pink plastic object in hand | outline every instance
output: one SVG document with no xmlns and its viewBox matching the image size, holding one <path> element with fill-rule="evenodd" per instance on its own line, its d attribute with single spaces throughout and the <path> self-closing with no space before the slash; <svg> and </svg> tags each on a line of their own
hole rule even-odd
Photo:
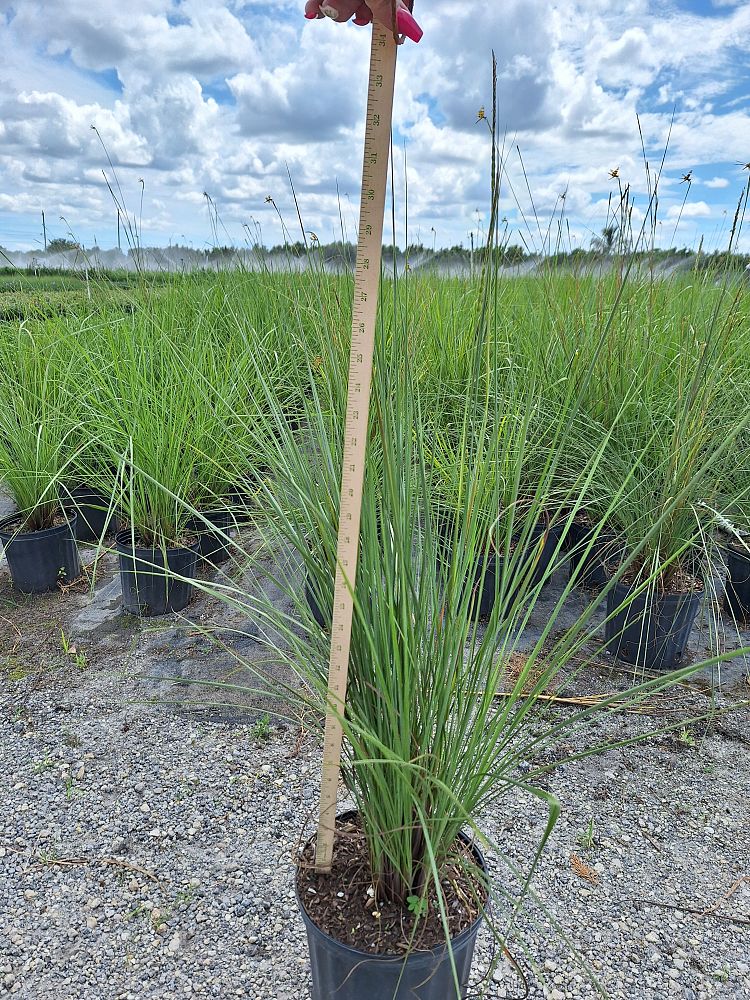
<svg viewBox="0 0 750 1000">
<path fill-rule="evenodd" d="M 337 21 L 346 21 L 353 17 L 354 23 L 358 25 L 370 24 L 374 17 L 383 24 L 391 23 L 392 13 L 391 0 L 368 0 L 368 4 L 360 0 L 307 0 L 305 7 L 305 18 L 310 19 L 319 19 L 325 16 Z M 396 27 L 398 32 L 415 42 L 419 42 L 423 34 L 422 29 L 404 4 L 399 0 L 399 5 L 396 12 Z"/>
</svg>

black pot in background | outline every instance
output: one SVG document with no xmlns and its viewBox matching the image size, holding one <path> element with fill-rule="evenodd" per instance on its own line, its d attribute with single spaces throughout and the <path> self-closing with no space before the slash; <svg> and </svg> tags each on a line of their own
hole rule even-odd
<svg viewBox="0 0 750 1000">
<path fill-rule="evenodd" d="M 750 618 L 750 553 L 728 545 L 724 550 L 727 563 L 727 577 L 723 603 L 725 611 L 730 614 L 738 621 L 744 621 Z"/>
<path fill-rule="evenodd" d="M 547 574 L 560 540 L 559 527 L 552 526 L 545 520 L 538 523 L 533 527 L 526 542 L 524 557 L 520 561 L 516 555 L 516 572 L 528 578 L 518 584 L 508 597 L 507 604 L 509 608 L 517 601 L 522 585 L 525 592 L 533 590 Z M 480 618 L 489 617 L 494 606 L 496 579 L 502 574 L 503 557 L 500 553 L 494 552 L 487 557 L 486 568 L 482 581 L 483 560 L 479 558 L 474 574 L 474 589 L 475 615 Z M 441 561 L 447 565 L 452 551 L 452 523 L 443 520 L 438 529 Z M 517 543 L 518 535 L 512 540 Z"/>
<path fill-rule="evenodd" d="M 234 514 L 226 508 L 202 512 L 202 518 L 191 518 L 186 525 L 187 532 L 197 537 L 199 559 L 216 567 L 230 558 L 230 544 L 223 535 L 231 535 L 231 529 L 236 524 Z M 209 522 L 217 531 L 206 525 L 205 521 Z"/>
<path fill-rule="evenodd" d="M 98 542 L 107 534 L 116 533 L 119 528 L 119 520 L 114 516 L 111 499 L 107 497 L 101 492 L 92 487 L 81 485 L 69 491 L 69 500 L 63 505 L 76 513 L 75 536 L 78 541 L 85 542 Z"/>
<path fill-rule="evenodd" d="M 249 468 L 239 477 L 234 489 L 228 496 L 226 502 L 227 508 L 231 510 L 234 516 L 234 523 L 238 525 L 249 524 L 258 507 L 257 489 L 260 479 L 269 473 L 269 466 L 261 466 Z"/>
<path fill-rule="evenodd" d="M 482 916 L 450 942 L 461 991 L 457 996 L 447 945 L 426 951 L 415 951 L 406 956 L 373 955 L 341 943 L 320 929 L 311 919 L 297 895 L 298 903 L 307 934 L 313 983 L 312 1000 L 455 1000 L 466 997 L 476 939 L 482 923 Z M 478 846 L 471 844 L 477 863 L 486 872 L 486 863 Z M 468 844 L 468 838 L 460 835 Z"/>
<path fill-rule="evenodd" d="M 309 573 L 306 573 L 305 586 L 305 598 L 313 618 L 320 628 L 326 630 L 330 629 L 331 623 L 331 612 L 325 614 L 322 608 L 323 600 L 318 598 L 317 593 L 317 587 L 311 578 Z M 333 580 L 331 582 L 330 591 L 332 594 L 333 588 Z"/>
<path fill-rule="evenodd" d="M 647 589 L 605 623 L 605 647 L 615 658 L 649 669 L 675 669 L 681 665 L 692 628 L 703 598 L 703 591 L 683 594 L 658 595 Z M 632 585 L 619 583 L 607 594 L 607 613 L 611 616 L 633 590 Z"/>
<path fill-rule="evenodd" d="M 134 545 L 130 529 L 122 529 L 116 536 L 115 540 L 119 558 L 123 608 L 132 615 L 143 616 L 160 615 L 183 610 L 192 598 L 193 587 L 187 580 L 175 579 L 173 574 L 188 578 L 195 578 L 198 556 L 198 541 L 189 547 L 181 546 L 162 549 Z"/>
<path fill-rule="evenodd" d="M 22 515 L 15 514 L 0 521 L 0 538 L 9 566 L 14 587 L 24 593 L 41 593 L 55 590 L 58 583 L 77 579 L 82 571 L 74 534 L 76 521 L 75 513 L 64 523 L 41 531 L 18 532 L 18 528 L 24 519 Z"/>
<path fill-rule="evenodd" d="M 332 560 L 327 589 L 323 594 L 319 594 L 319 586 L 316 577 L 311 577 L 310 573 L 303 566 L 303 571 L 305 575 L 305 599 L 313 618 L 320 628 L 327 631 L 331 629 L 333 594 L 335 583 L 333 567 L 335 563 L 335 555 Z M 384 532 L 382 523 L 379 519 L 376 526 L 378 542 L 382 546 L 385 538 L 389 538 L 389 529 Z M 320 560 L 320 549 L 310 545 L 309 549 L 312 559 Z M 360 546 L 364 534 L 360 533 Z M 390 537 L 392 537 L 392 528 L 390 528 Z"/>
<path fill-rule="evenodd" d="M 569 573 L 571 579 L 576 574 L 575 584 L 585 589 L 598 590 L 605 586 L 613 574 L 610 565 L 618 565 L 624 552 L 624 543 L 613 531 L 600 530 L 587 553 L 586 550 L 591 541 L 595 528 L 587 524 L 575 523 L 571 526 L 569 550 L 570 554 Z"/>
<path fill-rule="evenodd" d="M 232 514 L 233 522 L 236 526 L 243 526 L 249 524 L 252 519 L 252 513 L 254 509 L 254 496 L 240 484 L 227 498 L 227 505 Z"/>
</svg>

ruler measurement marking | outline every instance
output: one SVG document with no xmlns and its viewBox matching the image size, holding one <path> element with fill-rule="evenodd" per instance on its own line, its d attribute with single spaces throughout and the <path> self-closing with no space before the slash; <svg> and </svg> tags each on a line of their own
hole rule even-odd
<svg viewBox="0 0 750 1000">
<path fill-rule="evenodd" d="M 341 483 L 339 522 L 328 684 L 328 698 L 321 779 L 320 813 L 316 843 L 315 869 L 326 873 L 331 867 L 343 732 L 341 719 L 345 704 L 353 611 L 353 590 L 356 580 L 362 493 L 382 244 L 397 46 L 390 31 L 374 22 L 371 46 L 359 221 L 352 316 L 352 327 Z"/>
</svg>

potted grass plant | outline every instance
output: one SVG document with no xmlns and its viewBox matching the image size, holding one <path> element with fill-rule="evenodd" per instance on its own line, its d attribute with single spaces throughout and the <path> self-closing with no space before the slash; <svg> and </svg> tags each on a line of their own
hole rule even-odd
<svg viewBox="0 0 750 1000">
<path fill-rule="evenodd" d="M 750 616 L 750 533 L 746 533 L 736 538 L 726 546 L 725 551 L 727 570 L 723 603 L 725 611 L 737 621 L 746 622 Z"/>
<path fill-rule="evenodd" d="M 373 428 L 378 434 L 380 456 L 366 474 L 346 710 L 342 718 L 345 734 L 344 782 L 350 799 L 338 818 L 332 873 L 319 875 L 313 867 L 314 837 L 307 840 L 298 860 L 295 884 L 309 943 L 314 997 L 440 1000 L 467 996 L 474 940 L 483 920 L 497 921 L 492 912 L 512 913 L 539 856 L 535 851 L 517 890 L 491 883 L 477 847 L 487 843 L 502 857 L 503 847 L 480 829 L 482 808 L 511 789 L 524 788 L 547 814 L 539 849 L 543 848 L 559 811 L 553 796 L 527 778 L 528 761 L 543 748 L 558 746 L 566 729 L 582 726 L 586 713 L 548 719 L 535 709 L 540 698 L 595 629 L 589 620 L 597 601 L 555 640 L 564 593 L 546 613 L 547 625 L 524 653 L 524 667 L 517 676 L 508 667 L 521 632 L 499 600 L 494 602 L 485 627 L 478 627 L 468 578 L 482 562 L 487 524 L 474 500 L 498 494 L 492 462 L 466 462 L 466 487 L 455 507 L 454 552 L 448 574 L 440 572 L 439 537 L 442 509 L 428 446 L 433 429 L 423 415 L 433 409 L 411 377 L 403 343 L 394 336 L 387 351 L 381 344 L 375 368 Z M 281 554 L 273 574 L 286 599 L 276 607 L 236 589 L 207 592 L 248 609 L 275 663 L 293 671 L 299 683 L 276 681 L 275 691 L 314 716 L 326 703 L 328 638 L 320 629 L 304 626 L 309 616 L 300 582 L 300 566 L 325 588 L 331 569 L 308 556 L 311 525 L 325 539 L 334 538 L 341 430 L 302 443 L 290 430 L 279 435 L 267 457 L 273 471 L 264 487 L 259 526 L 267 550 Z M 524 497 L 524 525 L 536 524 L 553 501 L 552 476 L 544 472 L 533 497 Z M 517 455 L 517 440 L 495 436 L 495 469 Z M 305 420 L 308 428 L 326 427 L 312 398 Z M 511 593 L 524 572 L 510 564 L 506 571 Z M 634 699 L 668 682 L 664 677 L 633 692 Z M 542 582 L 528 594 L 522 615 L 530 612 Z M 256 661 L 245 666 L 260 675 L 266 692 L 268 679 Z"/>
<path fill-rule="evenodd" d="M 164 330 L 153 318 L 145 324 L 138 313 L 131 320 L 107 331 L 116 363 L 96 372 L 100 389 L 90 400 L 91 418 L 101 429 L 104 458 L 91 485 L 114 499 L 124 521 L 114 540 L 119 559 L 123 609 L 139 616 L 159 615 L 182 610 L 189 604 L 198 558 L 197 536 L 187 527 L 191 514 L 189 503 L 196 490 L 197 442 L 202 441 L 205 388 L 184 340 Z"/>
<path fill-rule="evenodd" d="M 750 435 L 743 429 L 721 475 L 717 477 L 719 484 L 716 506 L 707 508 L 717 530 L 716 535 L 717 548 L 725 570 L 725 581 L 722 602 L 725 614 L 739 624 L 750 620 L 750 487 Z M 736 405 L 738 412 L 743 415 L 747 413 L 747 394 L 740 385 Z"/>
<path fill-rule="evenodd" d="M 129 523 L 114 535 L 119 559 L 123 609 L 131 614 L 141 616 L 160 615 L 183 610 L 189 604 L 193 591 L 191 581 L 196 572 L 198 559 L 198 539 L 190 532 L 189 520 L 180 491 L 184 480 L 177 481 L 186 470 L 182 461 L 168 467 L 162 454 L 157 459 L 160 481 L 155 480 L 149 470 L 149 460 L 134 447 L 129 457 L 120 467 L 124 491 L 122 505 Z"/>
<path fill-rule="evenodd" d="M 433 473 L 433 489 L 438 511 L 438 546 L 443 575 L 448 572 L 460 539 L 460 522 L 467 507 L 476 513 L 479 535 L 484 540 L 467 580 L 477 617 L 488 618 L 497 600 L 510 612 L 529 592 L 548 579 L 550 567 L 556 568 L 561 549 L 561 525 L 557 517 L 555 491 L 549 488 L 541 506 L 537 495 L 544 468 L 539 455 L 546 442 L 539 432 L 538 409 L 522 396 L 510 399 L 506 393 L 498 407 L 484 419 L 464 421 L 456 433 L 433 427 L 428 451 Z M 468 471 L 469 461 L 487 468 L 479 493 Z"/>
<path fill-rule="evenodd" d="M 380 426 L 378 461 L 368 466 L 362 515 L 361 539 L 346 716 L 347 752 L 344 775 L 354 808 L 339 817 L 332 874 L 318 875 L 311 862 L 315 845 L 310 840 L 300 855 L 296 886 L 310 947 L 314 997 L 456 997 L 465 995 L 476 936 L 489 906 L 488 876 L 471 826 L 492 780 L 495 734 L 481 733 L 483 721 L 492 728 L 494 672 L 500 671 L 490 630 L 466 663 L 463 648 L 477 635 L 472 595 L 460 580 L 476 562 L 482 519 L 462 518 L 456 529 L 460 546 L 446 586 L 437 572 L 439 508 L 434 502 L 412 384 L 394 370 L 391 356 L 381 367 L 374 426 Z M 273 514 L 267 529 L 276 546 L 292 547 L 319 593 L 329 586 L 330 567 L 308 556 L 311 524 L 327 541 L 335 537 L 336 463 L 337 442 L 325 436 L 305 448 L 289 430 L 269 458 L 276 466 L 264 508 Z M 258 608 L 255 615 L 285 637 L 284 659 L 303 669 L 308 706 L 324 704 L 328 639 L 319 629 L 300 630 L 276 618 L 274 610 Z M 304 599 L 290 575 L 284 588 L 305 617 Z M 477 717 L 461 692 L 486 691 Z M 474 493 L 490 490 L 488 475 L 478 463 Z M 308 427 L 325 426 L 311 403 Z M 396 393 L 390 393 L 387 370 L 395 377 Z M 289 517 L 291 497 L 297 502 L 296 517 Z M 497 625 L 499 609 L 490 614 Z"/>
<path fill-rule="evenodd" d="M 81 566 L 75 540 L 75 515 L 69 518 L 61 502 L 60 485 L 68 468 L 76 456 L 66 412 L 70 388 L 65 376 L 65 360 L 40 330 L 37 338 L 22 325 L 18 331 L 4 333 L 0 341 L 0 482 L 15 503 L 16 513 L 0 521 L 0 541 L 6 555 L 15 587 L 23 592 L 32 593 L 54 590 L 59 582 L 70 582 L 81 574 Z"/>
<path fill-rule="evenodd" d="M 726 574 L 723 601 L 724 612 L 737 622 L 746 622 L 750 616 L 750 522 L 747 498 L 738 488 L 729 499 L 726 507 L 722 512 L 715 510 L 711 511 L 720 533 L 719 547 L 726 566 Z"/>
<path fill-rule="evenodd" d="M 711 519 L 707 511 L 716 504 L 721 476 L 733 440 L 741 430 L 741 421 L 728 428 L 719 416 L 725 370 L 721 353 L 727 337 L 720 330 L 712 340 L 697 347 L 691 357 L 690 346 L 673 361 L 673 387 L 661 397 L 627 407 L 613 434 L 614 449 L 619 453 L 624 475 L 612 523 L 630 553 L 627 565 L 621 568 L 607 594 L 606 646 L 616 657 L 649 669 L 672 669 L 684 661 L 688 639 L 711 577 L 706 555 L 705 539 Z"/>
</svg>

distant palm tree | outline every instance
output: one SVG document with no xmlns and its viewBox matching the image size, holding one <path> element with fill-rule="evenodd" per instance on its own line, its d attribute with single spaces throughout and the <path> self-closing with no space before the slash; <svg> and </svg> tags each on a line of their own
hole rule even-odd
<svg viewBox="0 0 750 1000">
<path fill-rule="evenodd" d="M 603 254 L 612 254 L 616 238 L 618 234 L 618 227 L 614 225 L 608 225 L 603 228 L 600 236 L 594 236 L 591 241 L 591 249 Z"/>
</svg>

